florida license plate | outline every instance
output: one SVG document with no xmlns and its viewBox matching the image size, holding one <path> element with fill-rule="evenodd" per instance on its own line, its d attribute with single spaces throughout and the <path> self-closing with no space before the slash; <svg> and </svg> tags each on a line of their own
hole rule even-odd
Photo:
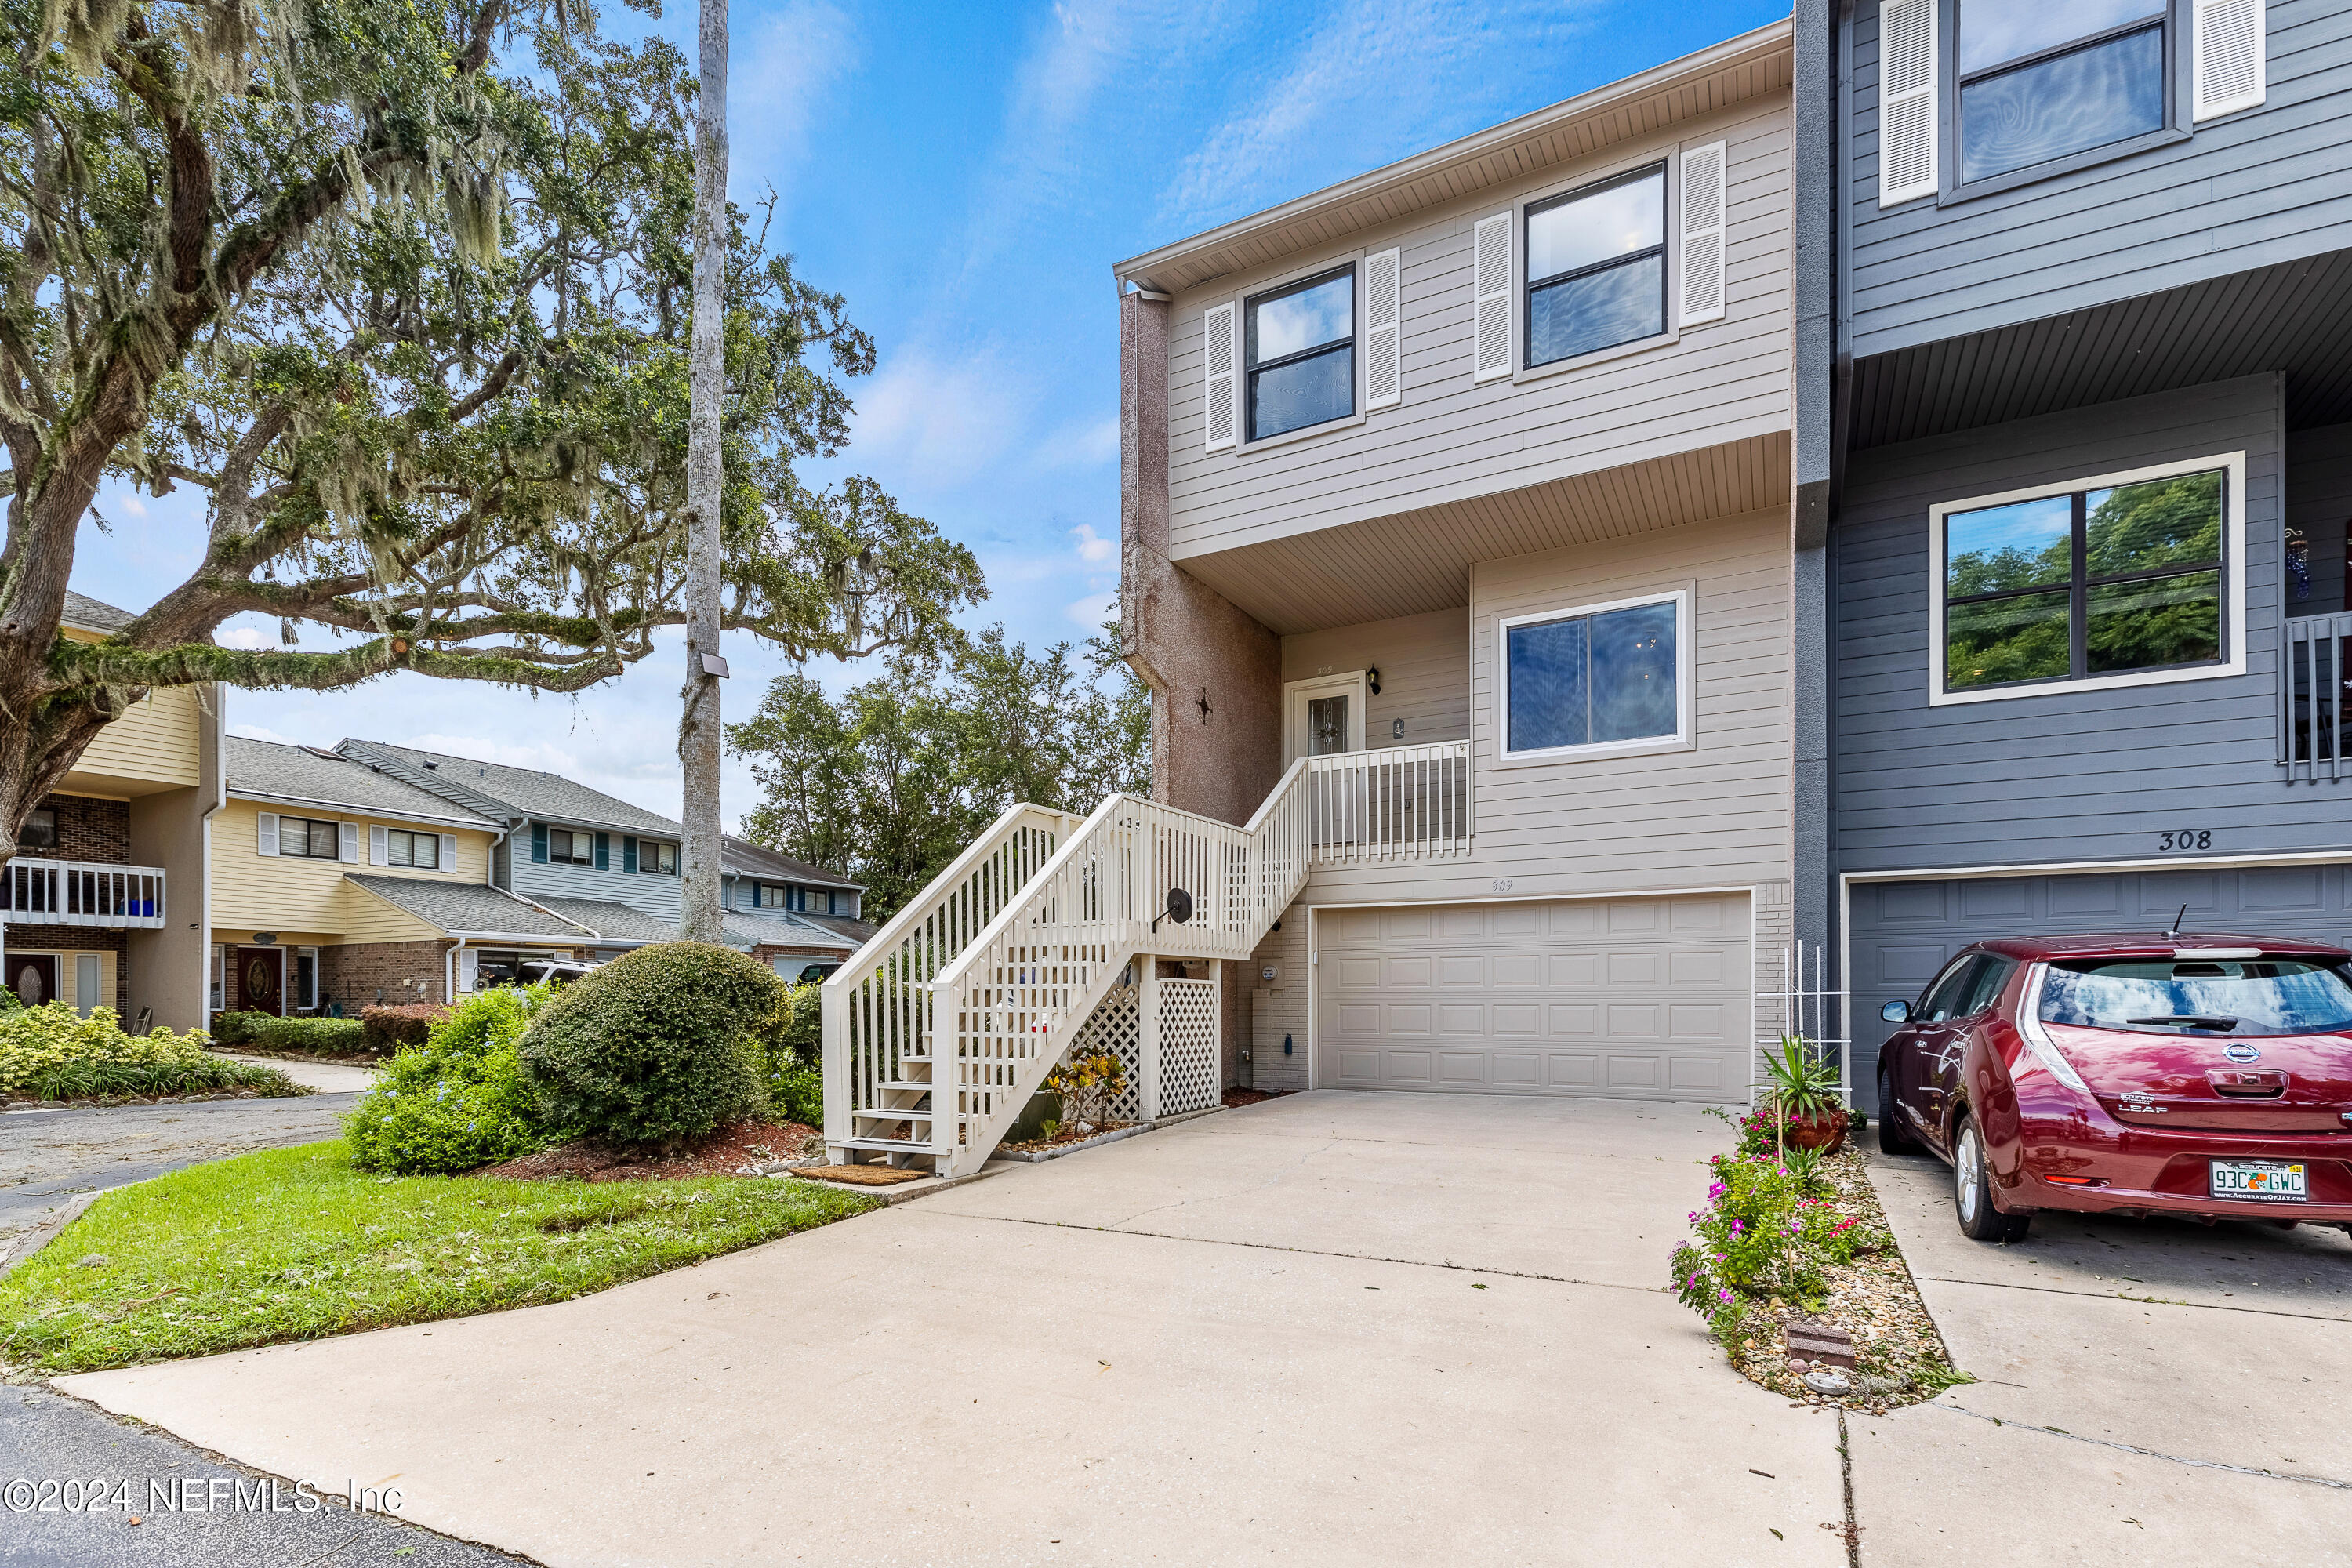
<svg viewBox="0 0 2352 1568">
<path fill-rule="evenodd" d="M 2215 1160 L 2210 1163 L 2210 1196 L 2259 1202 L 2307 1203 L 2306 1169 L 2302 1163 L 2263 1162 L 2229 1162 Z"/>
</svg>

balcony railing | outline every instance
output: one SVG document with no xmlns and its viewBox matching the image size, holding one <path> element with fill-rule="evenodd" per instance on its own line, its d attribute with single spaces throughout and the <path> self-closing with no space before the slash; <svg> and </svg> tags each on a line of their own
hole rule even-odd
<svg viewBox="0 0 2352 1568">
<path fill-rule="evenodd" d="M 2339 782 L 2346 774 L 2345 740 L 2340 730 L 2348 675 L 2346 639 L 2352 635 L 2352 613 L 2284 619 L 2279 659 L 2277 763 L 2286 769 L 2286 782 Z"/>
<path fill-rule="evenodd" d="M 1412 861 L 1467 853 L 1470 847 L 1469 746 L 1467 741 L 1351 752 L 1312 758 L 1306 781 L 1309 799 L 1311 858 L 1318 863 L 1369 864 Z"/>
<path fill-rule="evenodd" d="M 0 867 L 0 919 L 11 923 L 55 924 L 123 929 L 158 929 L 165 925 L 165 873 L 163 868 L 19 857 Z"/>
</svg>

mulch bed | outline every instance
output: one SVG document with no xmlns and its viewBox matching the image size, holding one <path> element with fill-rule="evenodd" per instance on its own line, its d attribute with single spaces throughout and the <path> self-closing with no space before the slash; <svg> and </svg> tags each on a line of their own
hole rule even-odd
<svg viewBox="0 0 2352 1568">
<path fill-rule="evenodd" d="M 999 1144 L 1000 1150 L 1027 1153 L 1048 1151 L 1091 1141 L 1108 1133 L 1123 1131 L 1138 1125 L 1133 1121 L 1105 1121 L 1088 1124 L 1088 1130 L 1082 1132 L 1076 1130 L 1075 1126 L 1063 1128 L 1051 1139 L 1038 1139 Z"/>
<path fill-rule="evenodd" d="M 1227 1108 L 1235 1108 L 1257 1104 L 1268 1100 L 1287 1096 L 1297 1091 L 1287 1089 L 1266 1090 L 1241 1088 L 1228 1088 L 1223 1092 L 1222 1104 Z"/>
<path fill-rule="evenodd" d="M 657 1148 L 614 1147 L 595 1139 L 582 1139 L 468 1173 L 475 1175 L 525 1180 L 562 1180 L 604 1181 L 691 1178 L 716 1175 L 762 1176 L 783 1162 L 798 1158 L 813 1142 L 810 1152 L 822 1153 L 822 1132 L 800 1123 L 772 1123 L 753 1119 L 719 1128 L 698 1142 L 665 1152 Z"/>
<path fill-rule="evenodd" d="M 1951 1372 L 1951 1360 L 1897 1247 L 1890 1241 L 1884 1248 L 1826 1268 L 1827 1291 L 1811 1312 L 1779 1297 L 1751 1301 L 1728 1352 L 1735 1367 L 1752 1381 L 1793 1401 L 1877 1414 L 1932 1398 L 1956 1381 L 1968 1381 Z M 1828 1324 L 1852 1335 L 1857 1365 L 1847 1373 L 1853 1391 L 1843 1395 L 1822 1395 L 1807 1387 L 1786 1352 L 1785 1326 L 1799 1321 Z M 1836 1188 L 1832 1200 L 1843 1213 L 1860 1215 L 1866 1228 L 1891 1237 L 1882 1206 L 1869 1180 L 1863 1153 L 1852 1145 L 1823 1162 L 1823 1173 Z"/>
</svg>

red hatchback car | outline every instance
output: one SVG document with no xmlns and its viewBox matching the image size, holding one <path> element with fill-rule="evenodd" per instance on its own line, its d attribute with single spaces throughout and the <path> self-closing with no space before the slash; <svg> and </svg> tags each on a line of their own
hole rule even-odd
<svg viewBox="0 0 2352 1568">
<path fill-rule="evenodd" d="M 1888 1002 L 1881 1016 L 1902 1026 L 1883 1046 L 1877 1068 L 1882 1145 L 1890 1153 L 1933 1152 L 1953 1166 L 1957 1215 L 1963 1232 L 1979 1240 L 2018 1240 L 2040 1209 L 2336 1224 L 2352 1233 L 2352 951 L 2304 941 L 2169 934 L 1988 941 L 1967 949 L 1937 976 L 1917 1003 Z"/>
</svg>

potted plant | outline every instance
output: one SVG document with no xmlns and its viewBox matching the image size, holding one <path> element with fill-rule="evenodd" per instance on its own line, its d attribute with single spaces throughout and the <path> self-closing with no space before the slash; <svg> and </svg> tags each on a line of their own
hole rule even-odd
<svg viewBox="0 0 2352 1568">
<path fill-rule="evenodd" d="M 1811 1043 L 1801 1036 L 1782 1035 L 1778 1048 L 1768 1048 L 1764 1054 L 1767 1079 L 1757 1087 L 1763 1090 L 1762 1107 L 1775 1117 L 1784 1146 L 1833 1153 L 1843 1146 L 1850 1117 L 1843 1102 L 1839 1076 L 1828 1061 L 1815 1055 Z"/>
</svg>

